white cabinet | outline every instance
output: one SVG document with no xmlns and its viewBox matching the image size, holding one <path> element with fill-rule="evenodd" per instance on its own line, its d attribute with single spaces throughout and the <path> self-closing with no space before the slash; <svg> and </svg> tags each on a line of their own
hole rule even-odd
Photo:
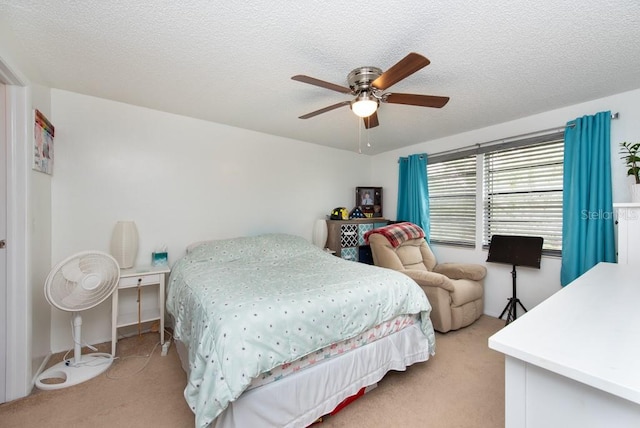
<svg viewBox="0 0 640 428">
<path fill-rule="evenodd" d="M 635 266 L 610 263 L 600 263 L 527 313 L 489 338 L 489 347 L 505 354 L 505 427 L 512 428 L 586 427 L 593 428 L 636 428 L 640 426 L 640 350 L 640 311 L 636 309 L 640 296 Z"/>
<path fill-rule="evenodd" d="M 616 203 L 612 205 L 617 212 L 618 230 L 618 243 L 617 248 L 619 264 L 636 264 L 640 263 L 640 203 Z"/>
</svg>

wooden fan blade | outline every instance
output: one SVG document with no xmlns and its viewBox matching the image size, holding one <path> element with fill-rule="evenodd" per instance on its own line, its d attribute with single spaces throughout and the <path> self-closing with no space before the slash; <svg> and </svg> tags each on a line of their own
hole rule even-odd
<svg viewBox="0 0 640 428">
<path fill-rule="evenodd" d="M 297 81 L 317 86 L 339 92 L 349 94 L 353 91 L 349 88 L 314 78 L 304 75 L 295 75 L 290 79 Z"/>
<path fill-rule="evenodd" d="M 430 62 L 427 58 L 419 54 L 412 52 L 389 69 L 386 71 L 371 83 L 372 86 L 379 89 L 384 90 L 390 87 L 394 84 L 407 77 L 428 65 Z"/>
<path fill-rule="evenodd" d="M 335 109 L 343 106 L 348 105 L 352 102 L 349 101 L 345 101 L 338 103 L 312 112 L 299 117 L 299 119 L 307 119 L 318 115 Z"/>
<path fill-rule="evenodd" d="M 377 117 L 377 112 L 374 112 L 371 116 L 363 118 L 366 130 L 367 129 L 368 129 L 379 126 L 378 115 Z"/>
<path fill-rule="evenodd" d="M 390 93 L 384 95 L 382 100 L 388 103 L 401 104 L 437 108 L 441 108 L 449 102 L 449 97 L 412 94 Z"/>
</svg>

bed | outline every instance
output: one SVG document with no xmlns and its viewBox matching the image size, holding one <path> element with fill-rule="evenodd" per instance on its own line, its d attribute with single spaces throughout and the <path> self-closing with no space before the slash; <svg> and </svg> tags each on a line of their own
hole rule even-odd
<svg viewBox="0 0 640 428">
<path fill-rule="evenodd" d="M 307 426 L 368 385 L 374 385 L 390 370 L 403 370 L 409 365 L 427 360 L 435 351 L 435 337 L 429 316 L 431 308 L 422 289 L 409 278 L 395 271 L 343 260 L 319 249 L 300 237 L 282 233 L 204 242 L 190 247 L 186 255 L 173 266 L 168 285 L 167 309 L 174 322 L 174 336 L 188 380 L 184 395 L 195 416 L 195 427 L 226 428 L 244 426 Z"/>
</svg>

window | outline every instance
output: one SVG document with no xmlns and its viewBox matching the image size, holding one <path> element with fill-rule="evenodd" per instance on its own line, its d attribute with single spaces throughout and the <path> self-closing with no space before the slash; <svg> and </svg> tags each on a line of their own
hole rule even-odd
<svg viewBox="0 0 640 428">
<path fill-rule="evenodd" d="M 435 243 L 472 246 L 476 246 L 476 230 L 482 230 L 482 246 L 487 246 L 493 234 L 543 236 L 545 254 L 560 254 L 562 243 L 562 193 L 564 137 L 562 131 L 553 134 L 493 145 L 429 158 L 428 177 L 430 200 L 431 241 Z M 482 190 L 482 203 L 476 203 L 476 183 L 480 183 Z M 481 216 L 475 214 L 481 206 L 483 211 Z"/>
<path fill-rule="evenodd" d="M 465 157 L 428 165 L 428 180 L 430 207 L 430 241 L 458 245 L 475 246 L 476 222 L 476 154 Z"/>
<path fill-rule="evenodd" d="M 562 220 L 563 140 L 543 144 L 484 153 L 484 214 L 483 245 L 488 245 L 492 234 L 506 235 L 542 236 L 544 240 L 543 250 L 560 251 L 562 244 Z"/>
</svg>

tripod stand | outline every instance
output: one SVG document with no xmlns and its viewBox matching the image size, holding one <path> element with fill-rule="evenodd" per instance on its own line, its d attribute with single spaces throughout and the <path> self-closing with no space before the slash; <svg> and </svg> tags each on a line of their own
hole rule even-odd
<svg viewBox="0 0 640 428">
<path fill-rule="evenodd" d="M 507 312 L 506 325 L 513 321 L 517 318 L 517 308 L 518 304 L 526 313 L 528 311 L 517 297 L 516 290 L 516 279 L 517 275 L 516 270 L 516 266 L 517 265 L 513 264 L 512 277 L 512 297 L 508 299 L 508 302 L 499 317 L 500 320 Z"/>
</svg>

